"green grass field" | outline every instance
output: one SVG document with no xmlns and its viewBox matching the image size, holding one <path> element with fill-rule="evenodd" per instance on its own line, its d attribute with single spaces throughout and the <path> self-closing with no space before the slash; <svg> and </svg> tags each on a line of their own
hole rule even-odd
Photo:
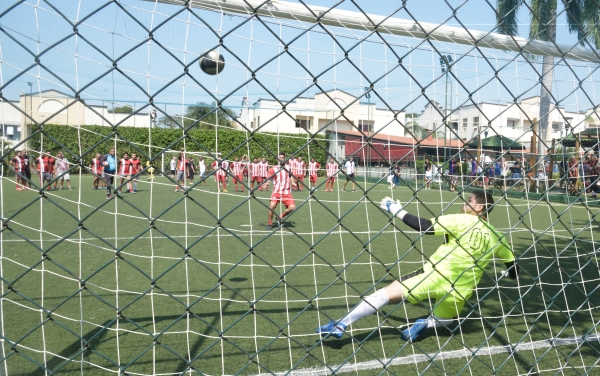
<svg viewBox="0 0 600 376">
<path fill-rule="evenodd" d="M 267 219 L 268 192 L 256 192 L 255 197 L 233 192 L 218 194 L 211 178 L 208 186 L 198 186 L 185 197 L 163 178 L 157 178 L 155 185 L 140 181 L 137 195 L 123 194 L 120 199 L 105 200 L 105 191 L 93 191 L 89 176 L 80 181 L 75 177 L 72 191 L 53 191 L 43 197 L 32 191 L 16 192 L 12 181 L 3 178 L 1 196 L 3 226 L 1 235 L 3 370 L 9 375 L 43 375 L 46 370 L 66 375 L 137 374 L 179 374 L 191 368 L 200 374 L 252 374 L 301 370 L 359 364 L 356 374 L 474 374 L 478 375 L 557 374 L 574 375 L 599 373 L 600 344 L 597 339 L 600 316 L 598 207 L 572 206 L 516 199 L 499 200 L 490 220 L 502 233 L 508 233 L 522 271 L 519 282 L 496 278 L 503 266 L 489 267 L 478 289 L 463 311 L 464 323 L 454 331 L 432 331 L 416 344 L 401 341 L 397 330 L 429 313 L 431 303 L 387 305 L 380 315 L 359 320 L 341 341 L 321 341 L 314 328 L 343 315 L 365 295 L 420 267 L 424 255 L 431 255 L 443 239 L 431 236 L 422 237 L 397 220 L 392 222 L 375 204 L 392 191 L 384 185 L 365 185 L 368 191 L 324 193 L 324 186 L 310 198 L 306 191 L 294 194 L 299 209 L 287 219 L 286 229 L 267 231 L 263 226 Z M 428 217 L 459 212 L 462 198 L 454 193 L 432 190 L 416 193 L 405 187 L 393 190 L 393 197 L 409 203 L 408 212 Z M 586 341 L 545 341 L 552 339 L 570 339 L 588 336 Z M 514 353 L 506 346 L 522 344 Z M 421 354 L 439 354 L 428 359 Z"/>
</svg>

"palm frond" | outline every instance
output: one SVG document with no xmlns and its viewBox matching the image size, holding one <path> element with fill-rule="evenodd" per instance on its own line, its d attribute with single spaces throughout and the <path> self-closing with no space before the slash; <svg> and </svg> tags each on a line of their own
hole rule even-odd
<svg viewBox="0 0 600 376">
<path fill-rule="evenodd" d="M 585 39 L 593 43 L 596 48 L 600 48 L 600 2 L 597 0 L 583 0 L 582 5 L 582 25 L 585 32 Z"/>
<path fill-rule="evenodd" d="M 557 0 L 532 0 L 529 7 L 531 20 L 529 38 L 538 40 L 547 41 L 555 40 L 556 36 L 556 18 Z"/>
<path fill-rule="evenodd" d="M 498 27 L 497 32 L 501 34 L 510 35 L 517 35 L 518 31 L 518 22 L 517 15 L 520 5 L 522 5 L 524 0 L 497 0 L 497 6 L 496 23 Z"/>
</svg>

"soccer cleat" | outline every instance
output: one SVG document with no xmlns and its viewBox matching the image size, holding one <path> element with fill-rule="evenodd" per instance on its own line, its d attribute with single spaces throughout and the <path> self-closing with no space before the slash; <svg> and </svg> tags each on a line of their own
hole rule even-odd
<svg viewBox="0 0 600 376">
<path fill-rule="evenodd" d="M 133 193 L 137 193 L 137 189 L 135 189 L 134 188 Z"/>
<path fill-rule="evenodd" d="M 271 230 L 273 227 L 273 225 L 272 224 L 268 224 L 266 227 L 267 230 Z"/>
<path fill-rule="evenodd" d="M 400 335 L 403 340 L 414 342 L 428 327 L 427 323 L 428 319 L 418 319 L 415 324 L 410 327 L 406 329 L 401 331 Z"/>
<path fill-rule="evenodd" d="M 316 333 L 320 333 L 321 337 L 325 337 L 330 336 L 337 339 L 341 339 L 347 326 L 341 323 L 336 323 L 331 320 L 328 324 L 321 326 L 316 329 Z"/>
<path fill-rule="evenodd" d="M 106 199 L 111 199 L 113 196 L 109 194 L 106 196 Z"/>
<path fill-rule="evenodd" d="M 227 190 L 223 190 L 224 193 L 228 193 L 228 191 Z"/>
<path fill-rule="evenodd" d="M 277 226 L 279 227 L 283 227 L 284 225 L 284 224 L 282 220 L 278 218 L 277 221 Z"/>
</svg>

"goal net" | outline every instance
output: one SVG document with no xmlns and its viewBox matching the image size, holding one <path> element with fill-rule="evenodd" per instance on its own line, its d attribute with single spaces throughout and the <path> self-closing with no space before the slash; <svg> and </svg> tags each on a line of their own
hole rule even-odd
<svg viewBox="0 0 600 376">
<path fill-rule="evenodd" d="M 317 6 L 301 1 L 211 0 L 15 1 L 0 4 L 0 120 L 2 163 L 0 193 L 0 374 L 129 374 L 133 375 L 220 374 L 322 375 L 327 374 L 594 374 L 598 370 L 600 303 L 598 163 L 600 118 L 598 111 L 599 5 L 594 1 L 431 1 L 427 2 L 319 1 Z M 478 217 L 477 225 L 455 234 L 444 218 L 464 212 Z M 442 275 L 447 287 L 405 284 L 422 270 Z M 507 271 L 512 260 L 488 257 L 504 245 L 518 267 L 518 277 Z M 389 216 L 385 198 L 396 200 L 411 217 Z M 480 229 L 491 225 L 498 240 L 487 247 Z M 479 191 L 489 192 L 494 201 L 472 206 Z M 433 230 L 414 230 L 408 217 L 433 225 Z M 403 295 L 389 295 L 387 287 L 399 279 Z M 460 260 L 467 246 L 485 251 Z M 420 319 L 430 326 L 409 339 Z M 290 178 L 291 193 L 274 191 Z M 466 280 L 479 280 L 466 290 L 458 285 Z M 454 314 L 439 315 L 450 301 Z M 331 322 L 333 333 L 317 329 Z"/>
</svg>

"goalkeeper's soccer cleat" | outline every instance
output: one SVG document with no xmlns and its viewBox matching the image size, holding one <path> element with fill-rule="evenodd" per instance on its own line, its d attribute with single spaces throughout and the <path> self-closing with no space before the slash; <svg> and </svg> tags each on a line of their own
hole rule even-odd
<svg viewBox="0 0 600 376">
<path fill-rule="evenodd" d="M 401 331 L 400 335 L 403 340 L 414 342 L 428 327 L 427 319 L 418 319 L 412 326 L 407 329 Z"/>
<path fill-rule="evenodd" d="M 337 339 L 341 339 L 343 335 L 344 330 L 346 329 L 346 325 L 340 323 L 336 323 L 331 320 L 328 324 L 321 326 L 316 329 L 316 333 L 320 333 L 321 337 L 325 337 L 330 336 Z"/>
</svg>

